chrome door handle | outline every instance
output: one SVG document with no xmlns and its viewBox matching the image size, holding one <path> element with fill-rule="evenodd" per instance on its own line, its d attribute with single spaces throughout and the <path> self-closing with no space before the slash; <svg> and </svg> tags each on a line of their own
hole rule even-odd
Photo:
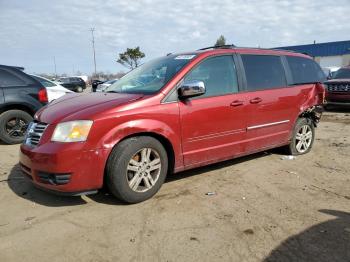
<svg viewBox="0 0 350 262">
<path fill-rule="evenodd" d="M 256 104 L 262 102 L 262 99 L 259 97 L 257 97 L 250 100 L 251 105 L 252 104 Z"/>
<path fill-rule="evenodd" d="M 234 107 L 236 106 L 239 106 L 244 104 L 244 101 L 236 100 L 234 101 L 229 105 Z"/>
</svg>

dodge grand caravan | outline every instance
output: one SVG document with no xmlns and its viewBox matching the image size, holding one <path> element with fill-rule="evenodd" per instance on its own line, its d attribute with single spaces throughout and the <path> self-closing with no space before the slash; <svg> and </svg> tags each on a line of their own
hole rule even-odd
<svg viewBox="0 0 350 262">
<path fill-rule="evenodd" d="M 190 53 L 172 54 L 151 61 L 133 70 L 108 88 L 105 93 L 76 94 L 55 100 L 37 113 L 33 122 L 29 125 L 25 140 L 20 149 L 20 163 L 22 170 L 36 186 L 48 191 L 73 195 L 94 193 L 105 184 L 116 197 L 128 203 L 136 203 L 150 198 L 159 190 L 167 175 L 181 171 L 237 157 L 272 148 L 285 146 L 293 156 L 310 152 L 314 139 L 316 125 L 321 115 L 325 92 L 322 83 L 325 77 L 319 66 L 308 56 L 287 51 L 222 47 L 204 49 Z"/>
</svg>

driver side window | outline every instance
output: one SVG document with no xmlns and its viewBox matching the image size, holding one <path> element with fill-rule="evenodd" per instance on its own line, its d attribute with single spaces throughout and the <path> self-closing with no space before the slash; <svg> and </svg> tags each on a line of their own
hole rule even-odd
<svg viewBox="0 0 350 262">
<path fill-rule="evenodd" d="M 206 90 L 205 94 L 198 97 L 198 98 L 215 96 L 219 96 L 232 93 L 238 93 L 238 84 L 237 79 L 236 68 L 233 59 L 232 55 L 222 56 L 212 57 L 205 60 L 198 65 L 189 73 L 188 73 L 184 79 L 184 82 L 197 81 L 203 81 L 205 85 Z"/>
</svg>

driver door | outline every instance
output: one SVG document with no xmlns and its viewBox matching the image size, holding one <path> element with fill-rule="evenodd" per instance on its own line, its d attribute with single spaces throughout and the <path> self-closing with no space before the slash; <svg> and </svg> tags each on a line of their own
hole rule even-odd
<svg viewBox="0 0 350 262">
<path fill-rule="evenodd" d="M 179 101 L 180 114 L 182 131 L 182 138 L 184 162 L 186 167 L 196 166 L 225 159 L 231 158 L 236 155 L 242 154 L 245 150 L 246 129 L 247 125 L 245 109 L 246 105 L 246 100 L 245 95 L 239 92 L 235 63 L 232 55 L 225 55 L 221 56 L 210 57 L 201 62 L 185 77 L 184 82 L 197 81 L 203 81 L 207 92 L 200 96 Z"/>
</svg>

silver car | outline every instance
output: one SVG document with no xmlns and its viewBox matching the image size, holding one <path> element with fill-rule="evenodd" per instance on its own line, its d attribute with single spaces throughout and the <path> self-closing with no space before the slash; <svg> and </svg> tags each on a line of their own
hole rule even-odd
<svg viewBox="0 0 350 262">
<path fill-rule="evenodd" d="M 118 81 L 120 79 L 112 79 L 114 80 L 110 80 L 98 85 L 96 89 L 96 92 L 104 92 L 106 88 Z"/>
</svg>

